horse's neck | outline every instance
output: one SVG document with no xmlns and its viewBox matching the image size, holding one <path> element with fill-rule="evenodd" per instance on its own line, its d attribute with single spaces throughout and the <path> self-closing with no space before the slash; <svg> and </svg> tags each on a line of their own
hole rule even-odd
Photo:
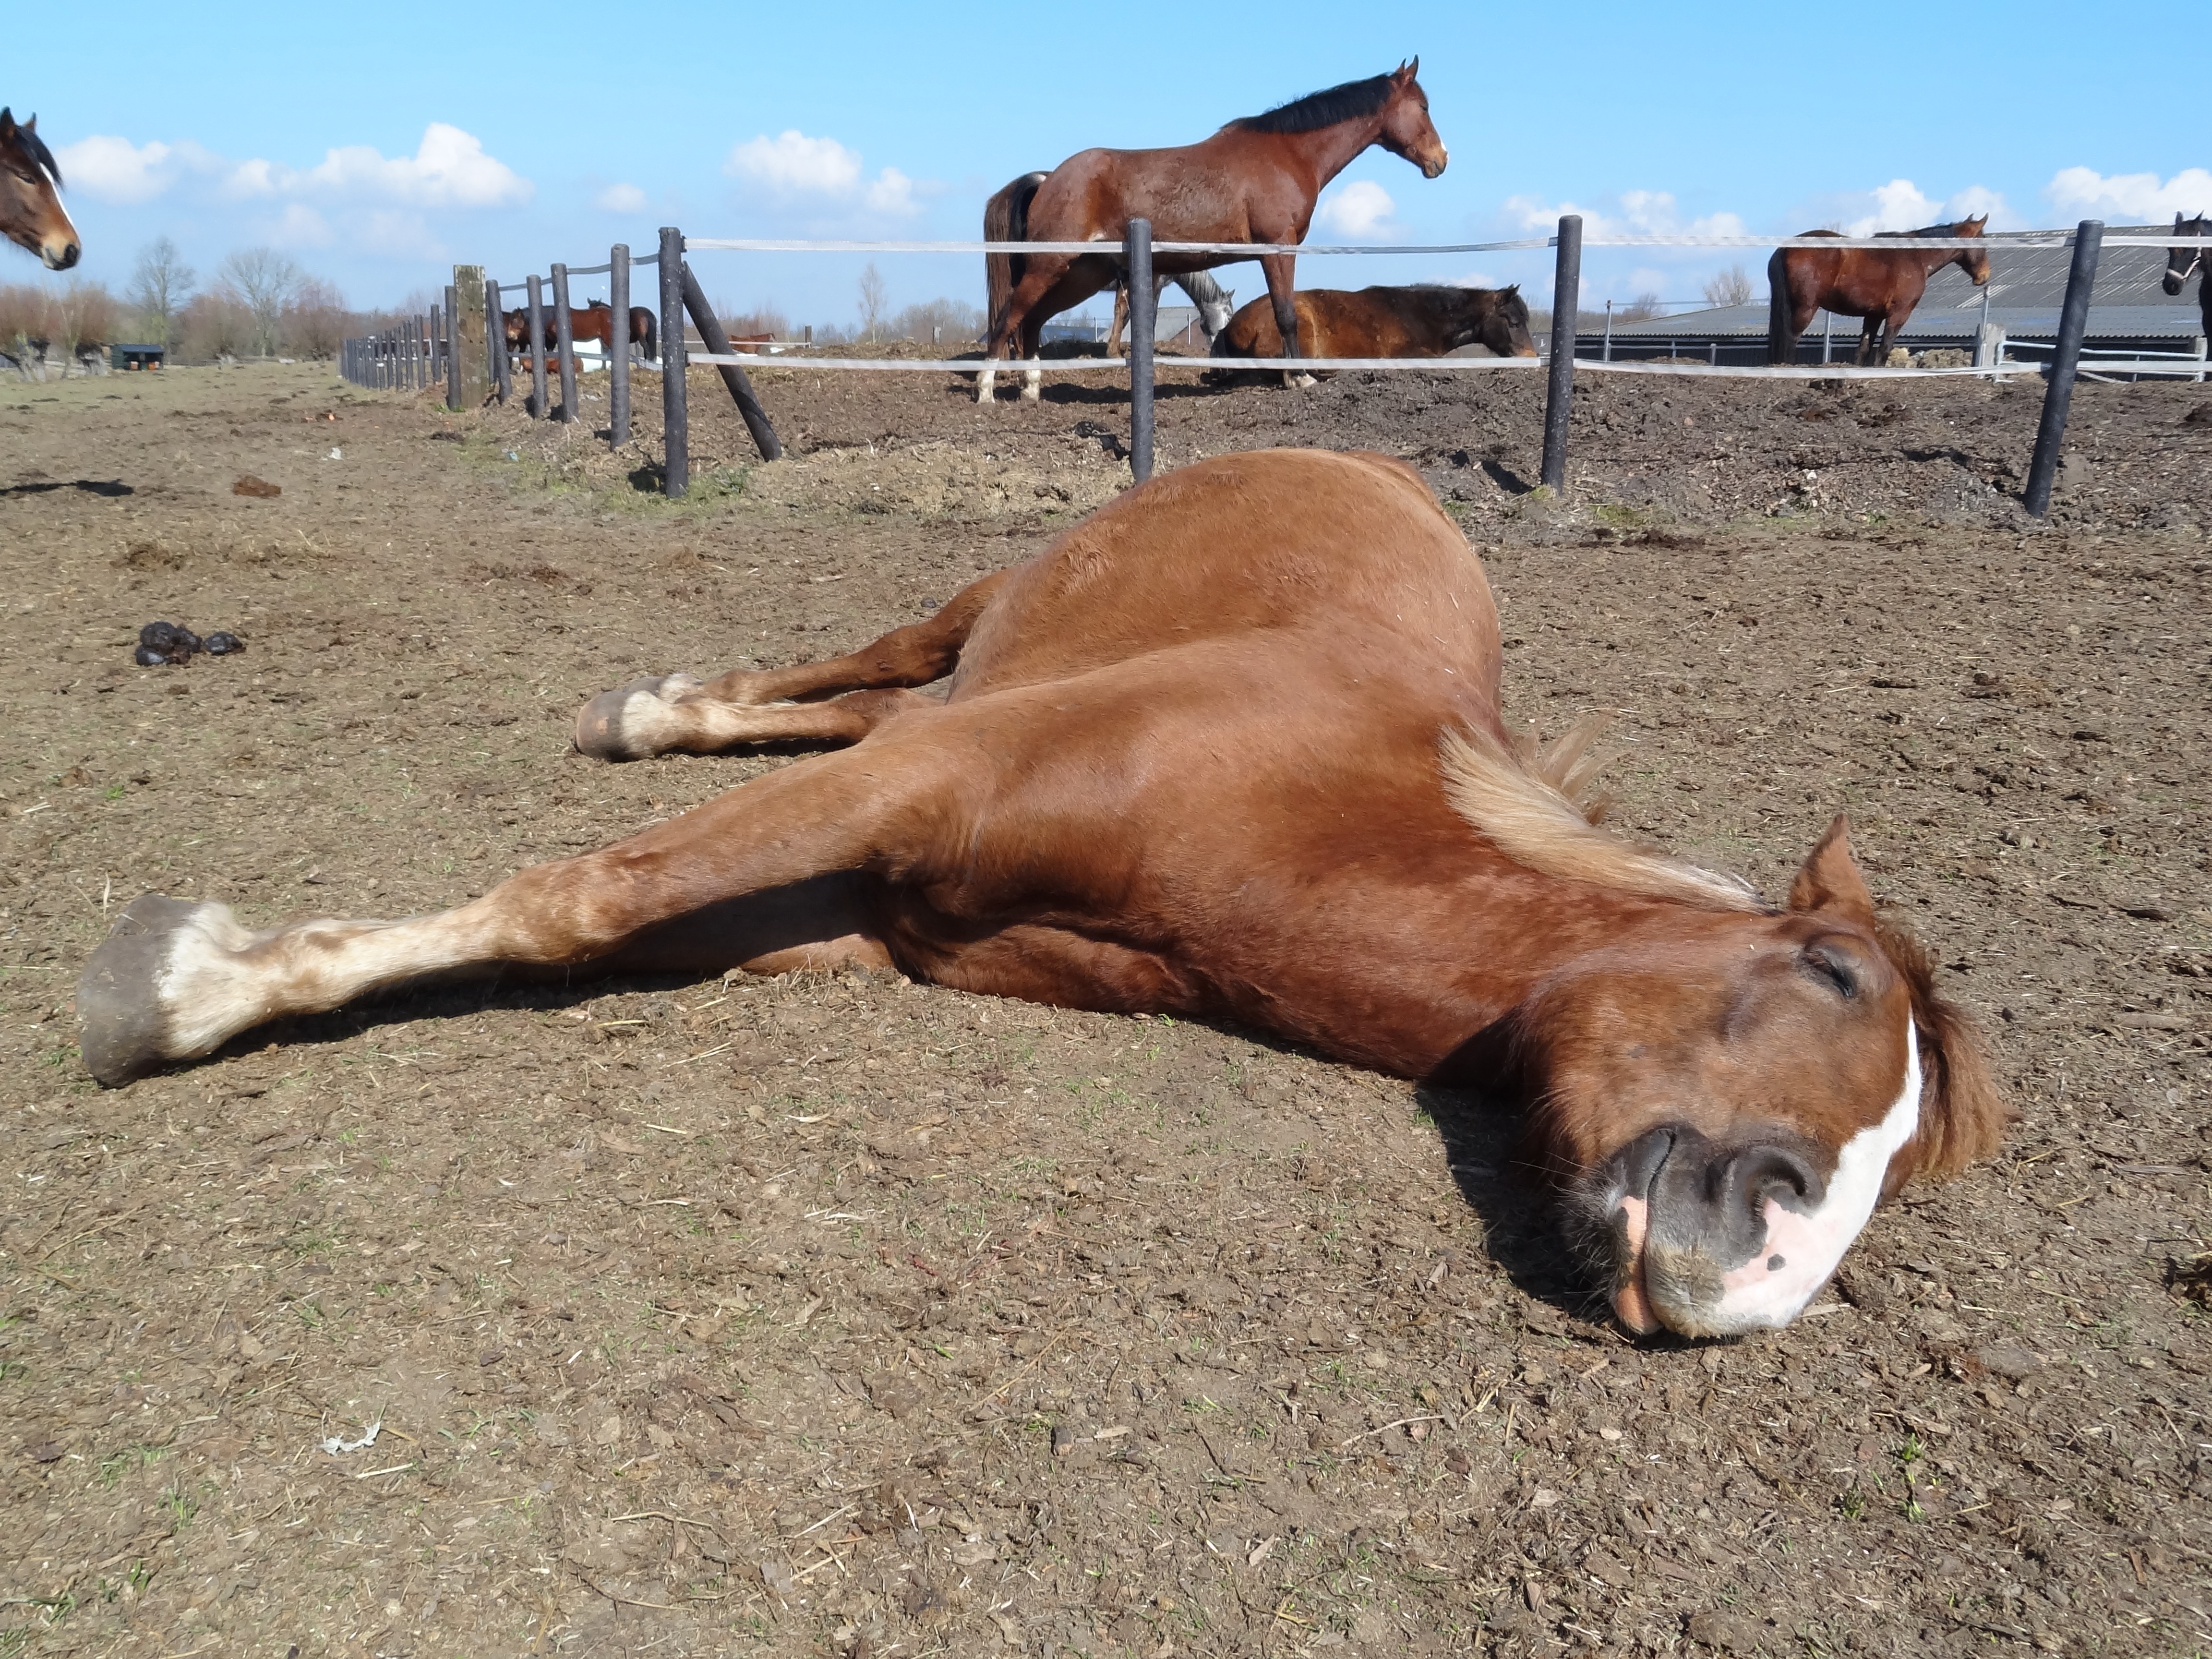
<svg viewBox="0 0 2212 1659">
<path fill-rule="evenodd" d="M 1379 140 L 1383 127 L 1380 113 L 1291 136 L 1289 140 L 1315 172 L 1318 185 L 1324 186 L 1357 156 Z"/>
</svg>

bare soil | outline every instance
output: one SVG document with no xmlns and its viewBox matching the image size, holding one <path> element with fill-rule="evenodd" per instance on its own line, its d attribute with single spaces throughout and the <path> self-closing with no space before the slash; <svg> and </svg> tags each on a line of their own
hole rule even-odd
<svg viewBox="0 0 2212 1659">
<path fill-rule="evenodd" d="M 2021 1121 L 1996 1162 L 1879 1215 L 1831 1293 L 1791 1330 L 1729 1343 L 1630 1342 L 1565 1274 L 1537 1194 L 1478 1102 L 1356 1072 L 1238 1031 L 1006 1004 L 882 976 L 432 991 L 257 1033 L 203 1065 L 103 1094 L 78 1067 L 70 987 L 115 907 L 144 889 L 232 902 L 247 920 L 424 911 L 696 804 L 780 756 L 594 765 L 568 750 L 578 702 L 641 672 L 789 662 L 845 649 L 1022 556 L 1122 485 L 1126 404 L 1105 375 L 980 410 L 951 377 L 761 376 L 793 459 L 758 465 L 712 375 L 693 377 L 696 492 L 680 505 L 652 495 L 657 382 L 640 377 L 640 441 L 619 456 L 577 428 L 356 392 L 307 367 L 185 371 L 0 390 L 0 564 L 12 643 L 0 756 L 0 1654 L 672 1654 L 2198 1653 L 2212 1650 L 2212 1335 L 2208 1321 L 2208 696 L 2212 441 L 2203 387 L 2082 386 L 2059 510 L 2037 527 L 2017 507 L 2038 390 L 1595 380 L 1577 396 L 1567 500 L 1531 490 L 1540 424 L 1534 377 L 1346 376 L 1300 395 L 1166 376 L 1161 461 L 1261 444 L 1366 446 L 1413 457 L 1469 531 L 1504 600 L 1510 704 L 1549 727 L 1605 708 L 1635 747 L 1616 771 L 1621 821 L 1775 891 L 1834 811 L 1851 811 L 1873 878 L 1983 1020 Z M 136 629 L 155 617 L 244 635 L 242 657 L 135 669 Z"/>
</svg>

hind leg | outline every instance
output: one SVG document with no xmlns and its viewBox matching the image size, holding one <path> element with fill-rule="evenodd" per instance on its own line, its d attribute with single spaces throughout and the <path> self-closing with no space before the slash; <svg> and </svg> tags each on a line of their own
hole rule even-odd
<svg viewBox="0 0 2212 1659">
<path fill-rule="evenodd" d="M 972 584 L 926 621 L 893 630 L 860 650 L 827 661 L 763 672 L 732 671 L 703 684 L 686 675 L 640 680 L 594 698 L 579 714 L 574 744 L 581 752 L 607 760 L 635 759 L 674 750 L 710 753 L 740 743 L 794 739 L 856 742 L 884 720 L 919 701 L 903 690 L 929 684 L 950 672 L 974 627 L 1008 573 L 999 571 Z M 889 692 L 898 696 L 868 701 L 847 696 L 831 704 L 804 701 L 843 692 Z"/>
</svg>

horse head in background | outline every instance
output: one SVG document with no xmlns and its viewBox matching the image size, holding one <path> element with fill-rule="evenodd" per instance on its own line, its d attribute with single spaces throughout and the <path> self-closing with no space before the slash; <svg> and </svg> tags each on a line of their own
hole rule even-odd
<svg viewBox="0 0 2212 1659">
<path fill-rule="evenodd" d="M 1199 270 L 1173 278 L 1154 277 L 1154 306 L 1170 279 L 1184 292 L 1198 312 L 1198 323 L 1210 346 L 1226 326 L 1234 311 L 1233 290 L 1224 289 L 1208 273 Z M 1129 315 L 1128 290 L 1126 276 L 1117 280 L 1115 291 L 1115 310 L 1105 343 L 1106 356 L 1113 356 Z"/>
<path fill-rule="evenodd" d="M 1077 154 L 1048 173 L 1028 173 L 999 191 L 986 206 L 986 240 L 1098 242 L 1098 254 L 987 254 L 990 318 L 978 402 L 993 399 L 995 360 L 1012 356 L 1035 360 L 1044 322 L 1121 280 L 1120 246 L 1133 217 L 1149 220 L 1155 242 L 1300 243 L 1307 233 L 1320 191 L 1370 146 L 1380 145 L 1435 179 L 1445 169 L 1448 151 L 1431 123 L 1415 58 L 1391 72 L 1317 92 L 1259 115 L 1233 121 L 1193 145 L 1149 150 L 1090 149 Z M 1259 256 L 1288 356 L 1300 355 L 1293 305 L 1295 254 Z M 1155 276 L 1170 277 L 1236 261 L 1233 253 L 1155 253 Z M 1038 374 L 1032 369 L 1021 395 L 1030 400 L 1040 395 Z"/>
<path fill-rule="evenodd" d="M 2179 295 L 2191 275 L 2212 270 L 2212 250 L 2201 243 L 2196 246 L 2171 247 L 2162 283 L 2163 291 L 2169 295 Z M 2187 220 L 2177 210 L 2173 229 L 2176 237 L 2212 238 L 2212 216 L 2202 215 Z M 2206 331 L 2212 334 L 2212 276 L 2200 284 L 2199 299 Z"/>
<path fill-rule="evenodd" d="M 76 265 L 82 251 L 79 235 L 58 198 L 63 178 L 52 152 L 36 132 L 36 116 L 18 125 L 7 108 L 0 108 L 0 234 L 40 258 L 48 270 L 64 270 Z"/>
<path fill-rule="evenodd" d="M 1856 362 L 1862 366 L 1883 362 L 1924 293 L 1929 278 L 1944 266 L 1958 264 L 1978 288 L 1990 281 L 1989 253 L 1984 247 L 1948 249 L 1794 248 L 1778 249 L 1770 260 L 1769 364 L 1782 365 L 1794 362 L 1797 342 L 1819 309 L 1864 319 Z M 1987 214 L 1953 222 L 1897 232 L 1878 233 L 1878 236 L 1904 239 L 1978 239 L 1984 235 Z M 1802 232 L 1802 237 L 1839 237 L 1841 233 L 1824 229 Z"/>
</svg>

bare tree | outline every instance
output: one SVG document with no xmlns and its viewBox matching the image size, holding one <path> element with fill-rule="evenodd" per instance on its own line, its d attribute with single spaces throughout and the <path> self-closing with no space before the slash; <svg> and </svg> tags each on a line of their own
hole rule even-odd
<svg viewBox="0 0 2212 1659">
<path fill-rule="evenodd" d="M 870 260 L 859 278 L 858 307 L 862 321 L 864 337 L 870 339 L 876 337 L 888 307 L 887 284 L 874 262 Z"/>
<path fill-rule="evenodd" d="M 309 277 L 302 280 L 284 314 L 284 337 L 289 349 L 307 359 L 327 359 L 334 356 L 345 333 L 346 315 L 343 299 L 335 284 L 321 278 Z"/>
<path fill-rule="evenodd" d="M 922 343 L 965 344 L 981 337 L 986 319 L 981 311 L 971 304 L 955 299 L 942 297 L 905 307 L 888 322 L 888 330 L 892 337 L 911 339 Z"/>
<path fill-rule="evenodd" d="M 273 355 L 284 310 L 305 279 L 303 272 L 290 258 L 267 246 L 234 251 L 218 269 L 217 285 L 240 303 L 252 319 L 252 339 L 257 354 L 264 357 Z"/>
<path fill-rule="evenodd" d="M 1632 322 L 1653 319 L 1660 316 L 1664 303 L 1656 293 L 1647 291 L 1636 296 L 1628 305 L 1616 311 L 1615 315 L 1618 320 Z"/>
<path fill-rule="evenodd" d="M 1708 280 L 1704 285 L 1704 294 L 1710 303 L 1716 307 L 1730 307 L 1750 303 L 1753 295 L 1753 282 L 1740 261 Z"/>
<path fill-rule="evenodd" d="M 140 249 L 126 300 L 140 313 L 146 337 L 153 343 L 168 344 L 179 316 L 191 295 L 198 276 L 170 239 L 163 234 Z"/>
<path fill-rule="evenodd" d="M 52 308 L 56 339 L 61 347 L 64 375 L 77 365 L 82 346 L 101 347 L 113 342 L 118 310 L 113 297 L 104 283 L 75 280 L 64 288 Z"/>
</svg>

